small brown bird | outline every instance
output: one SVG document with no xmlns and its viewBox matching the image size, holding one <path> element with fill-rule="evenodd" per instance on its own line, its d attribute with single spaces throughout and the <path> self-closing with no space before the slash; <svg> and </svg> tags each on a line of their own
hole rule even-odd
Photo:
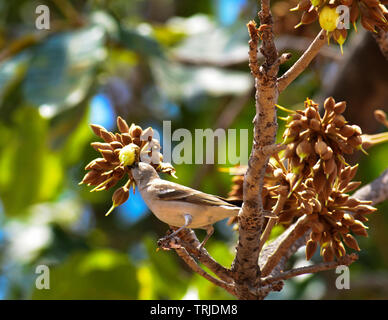
<svg viewBox="0 0 388 320">
<path fill-rule="evenodd" d="M 149 208 L 158 219 L 168 224 L 179 228 L 168 237 L 172 237 L 184 228 L 204 229 L 208 232 L 201 244 L 200 249 L 204 246 L 214 231 L 213 224 L 221 220 L 238 215 L 241 208 L 226 201 L 227 200 L 220 197 L 204 193 L 188 187 L 172 182 L 161 179 L 155 169 L 150 165 L 143 162 L 138 162 L 132 169 L 132 173 L 141 195 Z"/>
</svg>

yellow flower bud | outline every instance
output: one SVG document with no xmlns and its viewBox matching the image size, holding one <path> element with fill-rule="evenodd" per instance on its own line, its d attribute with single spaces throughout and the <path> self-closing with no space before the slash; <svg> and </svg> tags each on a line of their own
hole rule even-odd
<svg viewBox="0 0 388 320">
<path fill-rule="evenodd" d="M 139 148 L 138 146 L 132 143 L 124 147 L 120 150 L 119 157 L 120 163 L 125 166 L 129 166 L 133 164 L 135 162 Z"/>
<path fill-rule="evenodd" d="M 337 13 L 336 8 L 332 8 L 328 6 L 324 6 L 326 7 L 323 7 L 319 14 L 319 22 L 321 27 L 328 32 L 331 32 L 335 30 L 337 26 L 337 22 L 339 17 L 338 11 Z"/>
</svg>

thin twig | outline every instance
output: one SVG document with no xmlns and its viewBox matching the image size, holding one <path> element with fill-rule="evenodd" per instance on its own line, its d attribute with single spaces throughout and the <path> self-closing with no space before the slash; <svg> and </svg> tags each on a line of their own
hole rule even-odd
<svg viewBox="0 0 388 320">
<path fill-rule="evenodd" d="M 388 199 L 388 169 L 386 169 L 379 177 L 367 185 L 366 185 L 355 192 L 352 196 L 357 199 L 362 200 L 372 201 L 372 204 L 375 205 L 380 203 Z"/>
<path fill-rule="evenodd" d="M 215 278 L 202 269 L 196 262 L 194 258 L 190 255 L 184 247 L 180 248 L 175 248 L 175 250 L 180 257 L 192 270 L 200 275 L 217 286 L 218 286 L 224 289 L 233 295 L 235 295 L 234 285 L 221 280 Z"/>
<path fill-rule="evenodd" d="M 264 231 L 260 239 L 259 250 L 260 251 L 265 243 L 268 239 L 270 235 L 272 229 L 276 223 L 277 219 L 275 218 L 270 218 Z M 287 195 L 284 195 L 280 194 L 278 199 L 273 210 L 273 214 L 277 216 L 283 208 L 284 204 L 285 203 L 287 199 Z"/>
<path fill-rule="evenodd" d="M 297 61 L 283 76 L 278 79 L 278 89 L 281 93 L 291 83 L 307 68 L 310 63 L 319 52 L 326 42 L 326 32 L 323 30 L 321 30 L 309 47 Z"/>
<path fill-rule="evenodd" d="M 305 215 L 300 217 L 296 223 L 288 228 L 284 233 L 282 241 L 278 245 L 274 251 L 269 255 L 267 260 L 265 264 L 262 269 L 262 276 L 268 276 L 276 265 L 278 264 L 281 259 L 286 253 L 293 243 L 298 239 L 308 230 L 308 226 L 306 224 L 309 216 Z"/>
<path fill-rule="evenodd" d="M 212 258 L 205 248 L 200 251 L 199 249 L 200 243 L 195 235 L 194 231 L 190 229 L 186 229 L 181 231 L 178 235 L 181 240 L 179 244 L 187 250 L 190 255 L 194 257 L 204 265 L 208 268 L 221 279 L 226 282 L 232 282 L 233 278 L 230 270 L 224 267 Z"/>
<path fill-rule="evenodd" d="M 337 261 L 327 262 L 322 262 L 314 265 L 297 268 L 283 272 L 275 276 L 270 276 L 263 279 L 262 281 L 262 285 L 289 279 L 300 275 L 305 274 L 315 273 L 327 270 L 333 269 L 340 265 L 344 265 L 348 266 L 354 262 L 358 259 L 358 255 L 354 253 L 344 256 Z"/>
</svg>

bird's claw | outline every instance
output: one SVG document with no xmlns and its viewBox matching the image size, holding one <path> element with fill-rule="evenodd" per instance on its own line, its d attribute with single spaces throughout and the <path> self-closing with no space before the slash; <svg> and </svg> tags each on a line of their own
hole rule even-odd
<svg viewBox="0 0 388 320">
<path fill-rule="evenodd" d="M 179 243 L 179 238 L 172 236 L 172 238 L 169 234 L 168 236 L 162 238 L 158 240 L 157 244 L 158 246 L 159 247 L 164 250 L 168 250 L 172 249 L 181 248 L 181 246 Z"/>
</svg>

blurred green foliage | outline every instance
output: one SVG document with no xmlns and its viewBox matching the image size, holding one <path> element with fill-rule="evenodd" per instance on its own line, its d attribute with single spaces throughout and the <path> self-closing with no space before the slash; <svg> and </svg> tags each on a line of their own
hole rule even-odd
<svg viewBox="0 0 388 320">
<path fill-rule="evenodd" d="M 146 212 L 135 218 L 135 205 L 116 211 L 108 218 L 103 215 L 110 206 L 112 192 L 90 193 L 87 187 L 77 185 L 84 174 L 84 166 L 97 155 L 88 144 L 96 139 L 87 125 L 98 116 L 93 100 L 97 95 L 108 97 L 112 107 L 106 107 L 111 118 L 117 115 L 143 126 L 151 125 L 161 131 L 163 120 L 172 120 L 172 129 L 185 128 L 193 132 L 195 128 L 214 128 L 223 111 L 252 90 L 253 84 L 247 64 L 247 36 L 245 24 L 256 10 L 254 1 L 246 1 L 240 15 L 232 26 L 220 23 L 217 1 L 127 0 L 0 1 L 0 291 L 0 298 L 19 299 L 229 299 L 234 298 L 189 270 L 173 251 L 156 251 L 156 240 L 164 234 L 168 227 Z M 371 219 L 371 237 L 362 243 L 361 261 L 356 264 L 354 277 L 361 277 L 376 270 L 385 270 L 388 264 L 385 229 L 388 224 L 388 216 L 378 212 L 378 217 Z M 225 197 L 230 187 L 231 177 L 216 170 L 223 166 L 182 165 L 176 165 L 179 182 Z M 279 105 L 300 106 L 306 97 L 318 95 L 322 79 L 315 66 L 294 83 L 287 92 L 280 96 Z M 208 249 L 217 261 L 227 266 L 231 265 L 237 236 L 225 222 L 217 224 L 216 232 L 209 242 Z M 272 298 L 320 298 L 328 291 L 324 275 L 300 281 L 290 281 L 281 293 Z M 362 157 L 359 178 L 366 183 L 378 176 L 386 165 L 387 146 L 371 149 L 369 158 Z M 230 122 L 230 128 L 249 129 L 250 138 L 246 143 L 251 144 L 251 123 L 254 113 L 253 95 Z M 52 29 L 47 31 L 35 30 L 35 7 L 42 3 L 49 6 Z M 35 289 L 35 268 L 41 264 L 50 266 L 50 290 Z M 104 115 L 102 121 L 115 130 L 115 125 Z M 312 288 L 318 288 L 320 295 L 308 296 Z M 328 65 L 331 61 L 322 61 L 322 67 Z M 280 227 L 273 232 L 282 232 Z"/>
</svg>

